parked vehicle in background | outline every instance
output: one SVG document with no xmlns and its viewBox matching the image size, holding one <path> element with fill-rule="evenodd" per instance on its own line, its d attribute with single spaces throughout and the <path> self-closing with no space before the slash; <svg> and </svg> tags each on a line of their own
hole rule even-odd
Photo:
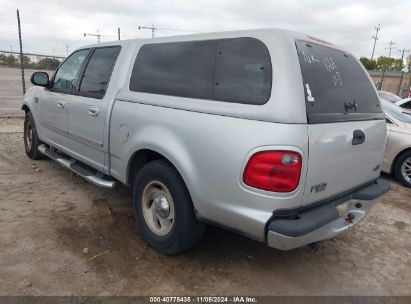
<svg viewBox="0 0 411 304">
<path fill-rule="evenodd" d="M 399 96 L 390 92 L 384 91 L 378 91 L 378 93 L 379 97 L 390 102 L 394 103 L 401 100 L 403 99 Z"/>
<path fill-rule="evenodd" d="M 401 108 L 389 102 L 383 100 L 382 105 L 385 112 L 387 125 L 388 138 L 385 156 L 382 171 L 389 174 L 393 174 L 402 184 L 408 187 L 411 187 L 411 114 L 405 111 Z"/>
<path fill-rule="evenodd" d="M 202 236 L 206 223 L 213 223 L 241 233 L 279 249 L 287 250 L 336 236 L 361 222 L 381 196 L 389 190 L 389 183 L 379 179 L 386 141 L 386 124 L 378 96 L 369 76 L 358 60 L 347 52 L 319 39 L 288 31 L 267 29 L 108 42 L 80 48 L 68 57 L 49 81 L 48 74 L 40 72 L 33 74 L 32 81 L 36 86 L 26 92 L 23 108 L 26 113 L 24 136 L 27 155 L 34 159 L 45 155 L 97 185 L 111 189 L 119 182 L 133 187 L 133 207 L 146 240 L 154 249 L 166 254 L 176 254 L 193 246 Z"/>
<path fill-rule="evenodd" d="M 406 98 L 404 99 L 403 99 L 399 101 L 395 102 L 396 105 L 408 111 L 409 113 L 411 110 L 411 98 Z"/>
</svg>

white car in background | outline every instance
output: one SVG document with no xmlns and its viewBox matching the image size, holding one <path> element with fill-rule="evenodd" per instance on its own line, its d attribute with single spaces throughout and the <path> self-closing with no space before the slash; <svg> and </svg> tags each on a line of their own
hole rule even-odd
<svg viewBox="0 0 411 304">
<path fill-rule="evenodd" d="M 399 96 L 390 92 L 384 91 L 378 91 L 378 94 L 381 99 L 394 103 L 395 103 L 402 100 L 403 99 Z"/>
<path fill-rule="evenodd" d="M 404 186 L 411 188 L 411 113 L 394 104 L 382 99 L 381 103 L 384 110 L 387 124 L 388 138 L 382 171 L 389 174 L 393 174 L 399 182 L 400 181 Z"/>
<path fill-rule="evenodd" d="M 394 104 L 402 108 L 407 112 L 410 112 L 411 114 L 411 99 L 410 97 L 403 99 L 401 97 L 390 92 L 384 91 L 378 91 L 378 94 L 381 99 Z"/>
<path fill-rule="evenodd" d="M 410 112 L 411 110 L 411 98 L 406 98 L 404 99 L 403 99 L 399 101 L 395 102 L 395 106 L 396 105 L 402 108 L 408 112 Z"/>
</svg>

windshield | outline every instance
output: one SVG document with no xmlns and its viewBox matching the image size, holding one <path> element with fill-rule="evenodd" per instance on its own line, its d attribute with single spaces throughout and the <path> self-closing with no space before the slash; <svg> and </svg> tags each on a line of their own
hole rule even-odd
<svg viewBox="0 0 411 304">
<path fill-rule="evenodd" d="M 410 109 L 411 109 L 411 98 L 407 98 L 402 100 L 401 101 L 396 103 L 396 105 L 400 106 L 401 108 Z"/>
<path fill-rule="evenodd" d="M 395 105 L 391 103 L 384 100 L 381 101 L 384 111 L 395 118 L 404 123 L 411 123 L 411 113 L 404 111 L 402 108 Z"/>
<path fill-rule="evenodd" d="M 394 103 L 398 101 L 402 100 L 402 98 L 394 94 L 387 92 L 382 91 L 378 91 L 379 96 L 384 99 L 393 103 Z"/>
</svg>

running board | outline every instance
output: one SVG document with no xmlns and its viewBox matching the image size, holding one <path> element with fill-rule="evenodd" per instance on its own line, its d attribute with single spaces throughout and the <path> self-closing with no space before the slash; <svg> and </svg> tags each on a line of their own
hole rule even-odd
<svg viewBox="0 0 411 304">
<path fill-rule="evenodd" d="M 52 150 L 47 148 L 45 144 L 41 144 L 38 149 L 41 153 L 55 161 L 64 167 L 68 169 L 77 174 L 86 180 L 94 184 L 103 188 L 112 189 L 116 186 L 116 182 L 112 180 L 104 179 L 107 177 L 103 173 L 99 172 L 84 165 L 75 159 L 69 158 L 65 155 L 59 154 Z"/>
</svg>

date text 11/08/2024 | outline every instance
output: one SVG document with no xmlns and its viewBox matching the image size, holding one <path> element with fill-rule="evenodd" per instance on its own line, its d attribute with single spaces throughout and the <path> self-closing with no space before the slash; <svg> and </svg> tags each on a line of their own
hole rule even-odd
<svg viewBox="0 0 411 304">
<path fill-rule="evenodd" d="M 161 296 L 157 297 L 150 297 L 150 303 L 258 303 L 257 297 L 239 296 L 198 296 L 194 297 L 186 296 Z"/>
</svg>

